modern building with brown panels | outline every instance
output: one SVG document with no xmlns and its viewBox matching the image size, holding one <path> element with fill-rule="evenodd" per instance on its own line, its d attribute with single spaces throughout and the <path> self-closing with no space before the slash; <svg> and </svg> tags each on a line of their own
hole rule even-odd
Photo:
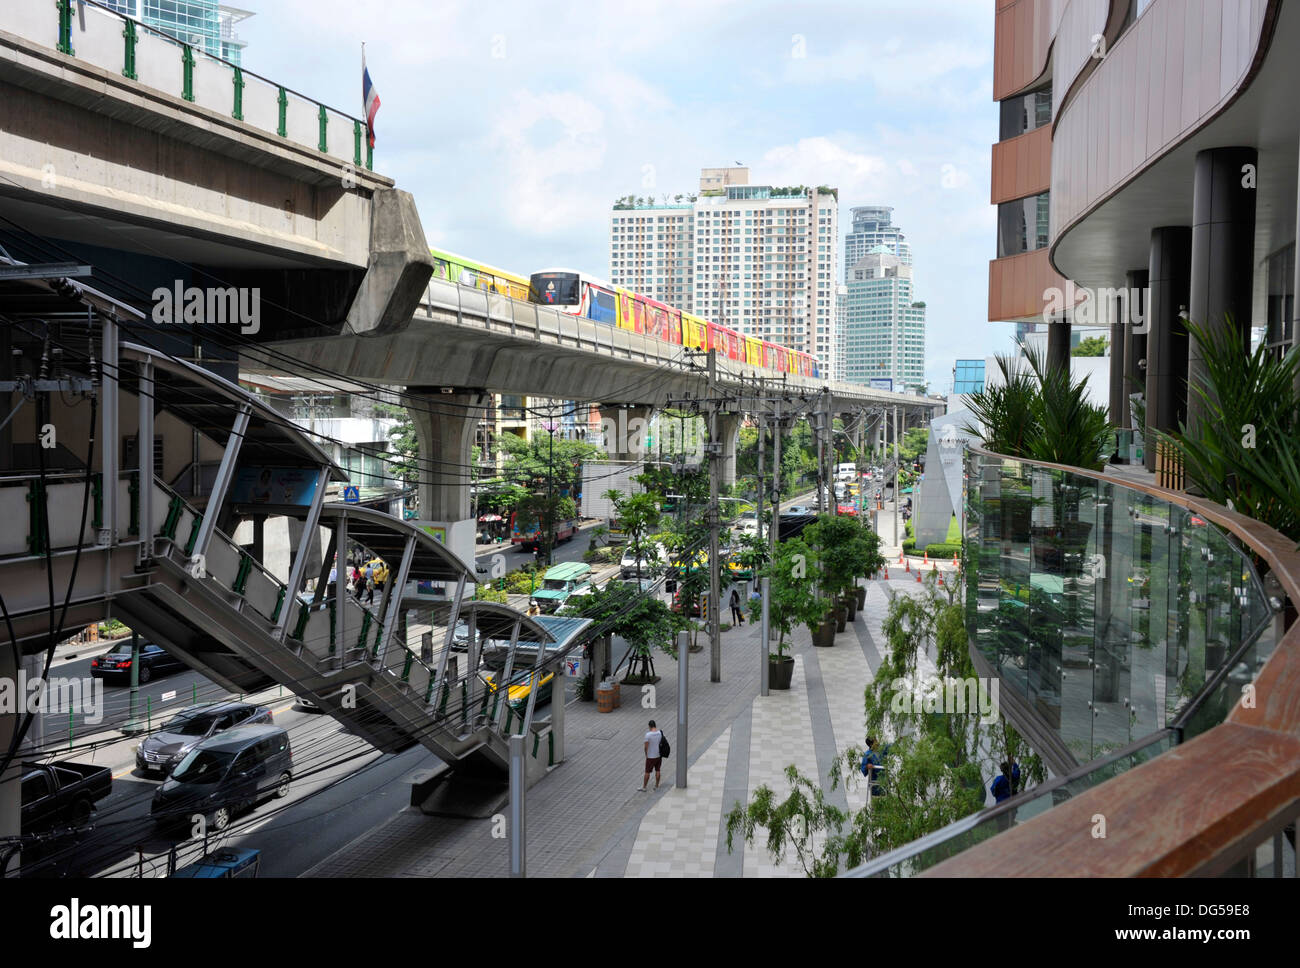
<svg viewBox="0 0 1300 968">
<path fill-rule="evenodd" d="M 1148 429 L 1197 431 L 1200 399 L 1187 388 L 1204 371 L 1183 319 L 1211 328 L 1234 327 L 1248 348 L 1252 328 L 1265 330 L 1267 343 L 1285 353 L 1295 345 L 1295 254 L 1300 116 L 1295 100 L 1300 71 L 1290 53 L 1300 41 L 1300 5 L 1282 0 L 996 0 L 995 98 L 1003 105 L 1001 139 L 993 148 L 992 201 L 999 206 L 998 257 L 990 265 L 989 320 L 1052 319 L 1050 346 L 1057 359 L 1067 351 L 1069 326 L 1086 301 L 1089 321 L 1110 323 L 1112 336 L 1111 421 L 1127 426 L 1129 392 L 1144 393 Z M 1147 466 L 1154 468 L 1154 448 L 1147 448 Z"/>
</svg>

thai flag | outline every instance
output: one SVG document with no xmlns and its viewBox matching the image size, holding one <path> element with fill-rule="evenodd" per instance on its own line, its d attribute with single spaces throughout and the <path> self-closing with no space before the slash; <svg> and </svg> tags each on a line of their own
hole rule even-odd
<svg viewBox="0 0 1300 968">
<path fill-rule="evenodd" d="M 363 51 L 363 99 L 367 125 L 368 146 L 373 149 L 375 142 L 374 121 L 381 102 L 376 90 L 372 82 L 365 64 L 365 56 Z"/>
</svg>

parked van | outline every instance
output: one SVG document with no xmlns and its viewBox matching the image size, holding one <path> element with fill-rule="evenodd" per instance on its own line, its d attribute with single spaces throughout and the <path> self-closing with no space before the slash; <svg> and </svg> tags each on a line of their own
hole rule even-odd
<svg viewBox="0 0 1300 968">
<path fill-rule="evenodd" d="M 270 797 L 282 798 L 288 795 L 292 778 L 292 761 L 289 735 L 281 726 L 259 724 L 231 729 L 204 740 L 190 751 L 154 794 L 150 815 L 158 823 L 185 822 L 194 814 L 202 814 L 214 830 L 224 830 L 237 811 L 257 804 Z"/>
</svg>

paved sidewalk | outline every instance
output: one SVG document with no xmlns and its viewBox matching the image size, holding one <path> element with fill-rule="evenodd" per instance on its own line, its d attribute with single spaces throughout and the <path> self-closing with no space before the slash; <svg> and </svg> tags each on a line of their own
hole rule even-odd
<svg viewBox="0 0 1300 968">
<path fill-rule="evenodd" d="M 571 703 L 566 710 L 566 761 L 531 789 L 528 796 L 528 872 L 530 876 L 803 876 L 797 863 L 774 864 L 762 845 L 726 851 L 724 815 L 764 782 L 783 795 L 787 788 L 783 770 L 789 763 L 823 778 L 838 752 L 863 742 L 863 691 L 881 659 L 880 624 L 888 607 L 888 589 L 913 595 L 920 587 L 914 577 L 891 564 L 889 581 L 868 582 L 867 605 L 830 649 L 814 649 L 804 628 L 792 635 L 796 669 L 791 689 L 757 697 L 760 653 L 757 628 L 750 624 L 722 633 L 722 683 L 709 683 L 708 649 L 690 655 L 691 698 L 688 788 L 675 788 L 676 758 L 686 752 L 675 743 L 677 663 L 659 652 L 654 659 L 661 682 L 641 702 L 636 687 L 622 687 L 622 708 L 600 715 L 594 703 Z M 492 821 L 430 817 L 409 809 L 313 868 L 306 876 L 507 876 L 508 840 L 492 837 Z M 656 718 L 675 744 L 659 789 L 640 793 L 642 741 L 648 718 Z M 841 806 L 860 806 L 866 793 L 855 786 L 832 795 Z M 951 561 L 940 572 L 952 574 Z"/>
</svg>

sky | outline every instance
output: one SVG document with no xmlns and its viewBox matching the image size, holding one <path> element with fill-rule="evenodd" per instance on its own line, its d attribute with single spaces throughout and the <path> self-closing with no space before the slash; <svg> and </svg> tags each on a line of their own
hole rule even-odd
<svg viewBox="0 0 1300 968">
<path fill-rule="evenodd" d="M 989 200 L 991 143 L 998 137 L 998 109 L 992 99 L 993 5 L 989 0 L 934 0 L 770 3 L 765 0 L 585 0 L 579 3 L 508 0 L 242 0 L 257 15 L 243 22 L 244 67 L 355 116 L 361 116 L 361 43 L 382 104 L 376 122 L 375 168 L 414 195 L 428 243 L 522 274 L 561 264 L 608 277 L 610 206 L 621 195 L 673 195 L 697 190 L 700 168 L 746 164 L 753 184 L 831 185 L 839 188 L 841 244 L 854 205 L 889 204 L 913 249 L 915 298 L 927 302 L 926 376 L 932 393 L 949 391 L 954 360 L 1009 350 L 1013 326 L 987 322 L 988 260 L 995 255 L 996 217 Z"/>
</svg>

